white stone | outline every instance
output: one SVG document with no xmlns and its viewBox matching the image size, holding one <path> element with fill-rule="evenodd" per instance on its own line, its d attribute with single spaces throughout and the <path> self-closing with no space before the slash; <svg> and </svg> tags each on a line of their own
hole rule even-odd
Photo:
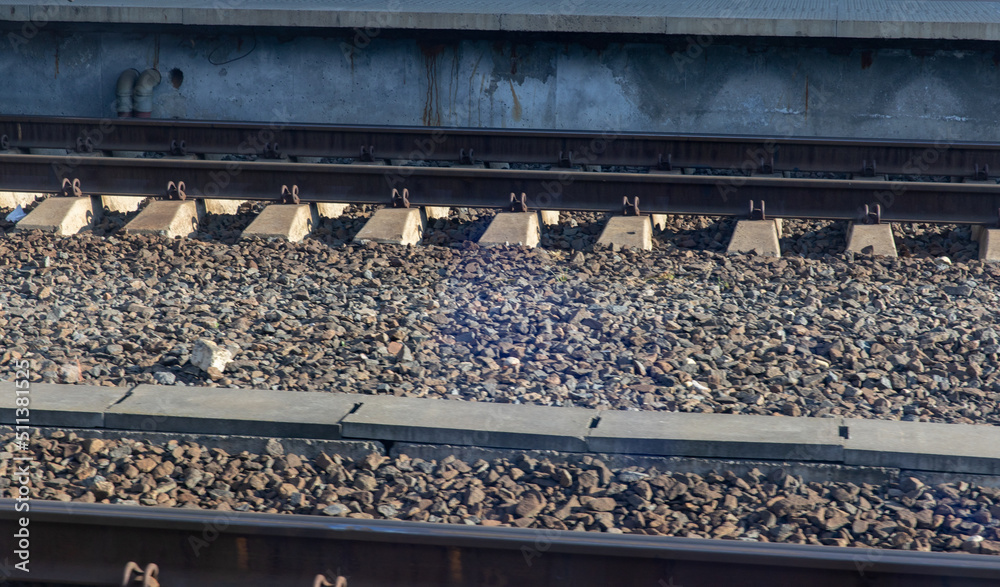
<svg viewBox="0 0 1000 587">
<path fill-rule="evenodd" d="M 190 363 L 202 370 L 206 372 L 213 367 L 219 370 L 220 372 L 224 370 L 226 365 L 234 358 L 234 352 L 230 348 L 222 347 L 211 341 L 204 339 L 199 339 L 195 344 L 190 359 Z"/>
</svg>

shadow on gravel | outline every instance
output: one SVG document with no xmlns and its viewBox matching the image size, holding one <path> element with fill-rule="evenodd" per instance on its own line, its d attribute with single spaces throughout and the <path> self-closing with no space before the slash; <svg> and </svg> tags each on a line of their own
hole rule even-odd
<svg viewBox="0 0 1000 587">
<path fill-rule="evenodd" d="M 443 219 L 428 220 L 426 233 L 422 242 L 426 245 L 432 245 L 447 246 L 465 241 L 477 242 L 485 232 L 495 216 L 495 210 L 467 208 L 453 208 L 450 212 L 448 217 Z"/>
<path fill-rule="evenodd" d="M 952 262 L 966 262 L 978 259 L 978 244 L 971 239 L 971 226 L 955 225 L 914 224 L 894 224 L 894 236 L 898 252 L 901 257 L 915 257 L 922 258 L 947 256 Z"/>
<path fill-rule="evenodd" d="M 570 217 L 564 213 L 560 216 L 560 224 L 542 227 L 540 243 L 542 247 L 547 248 L 581 251 L 592 251 L 594 246 L 610 215 L 603 213 L 577 213 Z"/>
</svg>

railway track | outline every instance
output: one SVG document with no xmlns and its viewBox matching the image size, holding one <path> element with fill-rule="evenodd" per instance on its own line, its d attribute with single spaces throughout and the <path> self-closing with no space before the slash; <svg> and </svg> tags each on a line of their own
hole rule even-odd
<svg viewBox="0 0 1000 587">
<path fill-rule="evenodd" d="M 1000 144 L 865 141 L 763 137 L 608 134 L 550 131 L 515 131 L 398 127 L 302 126 L 164 121 L 103 121 L 99 119 L 0 118 L 0 142 L 9 149 L 0 156 L 0 190 L 36 192 L 57 192 L 66 180 L 79 182 L 80 194 L 166 196 L 168 184 L 184 182 L 187 197 L 260 200 L 279 200 L 283 186 L 297 186 L 301 202 L 388 204 L 393 189 L 407 189 L 411 206 L 509 207 L 511 193 L 525 193 L 532 209 L 621 212 L 625 197 L 643 212 L 741 216 L 764 203 L 769 217 L 842 220 L 865 220 L 865 210 L 879 208 L 881 222 L 997 223 L 1000 206 L 1000 187 L 990 177 L 990 169 L 1000 169 Z M 97 157 L 20 154 L 21 148 L 74 149 L 81 152 L 130 150 L 209 154 L 232 153 L 259 156 L 256 161 L 221 161 L 168 158 Z M 483 169 L 468 166 L 340 165 L 291 162 L 283 157 L 353 158 L 356 163 L 386 158 L 467 164 L 472 162 L 550 164 L 549 170 Z M 649 173 L 580 171 L 579 164 L 649 169 Z M 796 175 L 822 172 L 843 175 L 845 180 L 775 176 L 781 172 Z M 885 181 L 886 175 L 904 175 L 907 181 Z M 930 178 L 979 181 L 926 181 Z"/>
<path fill-rule="evenodd" d="M 32 501 L 29 514 L 15 513 L 12 500 L 0 500 L 0 518 L 12 525 L 18 517 L 30 516 L 30 582 L 37 583 L 62 582 L 77 585 L 245 586 L 250 585 L 331 585 L 358 587 L 389 585 L 467 586 L 504 585 L 642 585 L 711 586 L 738 583 L 742 585 L 889 586 L 992 586 L 1000 575 L 1000 561 L 992 557 L 905 551 L 885 551 L 746 542 L 479 527 L 371 520 L 324 519 L 315 517 Z M 141 582 L 151 564 L 157 567 L 156 581 Z"/>
</svg>

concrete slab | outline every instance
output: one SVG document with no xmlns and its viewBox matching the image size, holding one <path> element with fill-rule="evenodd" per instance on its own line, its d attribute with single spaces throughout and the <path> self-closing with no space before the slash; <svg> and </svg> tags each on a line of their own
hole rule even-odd
<svg viewBox="0 0 1000 587">
<path fill-rule="evenodd" d="M 558 225 L 560 218 L 560 211 L 548 211 L 544 210 L 539 212 L 540 216 L 541 223 L 546 226 Z"/>
<path fill-rule="evenodd" d="M 350 204 L 330 203 L 317 203 L 316 206 L 318 214 L 322 218 L 336 218 L 342 216 L 346 210 L 350 207 Z"/>
<path fill-rule="evenodd" d="M 60 235 L 72 235 L 92 228 L 95 222 L 100 219 L 102 212 L 99 196 L 84 196 L 82 197 L 49 197 L 41 203 L 16 225 L 17 231 L 39 230 Z"/>
<path fill-rule="evenodd" d="M 780 257 L 779 226 L 776 220 L 738 220 L 727 250 L 728 253 L 739 253 L 754 252 L 760 255 Z"/>
<path fill-rule="evenodd" d="M 588 450 L 595 452 L 622 453 L 671 456 L 814 461 L 840 461 L 842 457 L 840 419 L 683 413 L 610 411 L 601 412 L 600 421 L 587 438 Z"/>
<path fill-rule="evenodd" d="M 540 240 L 540 231 L 539 214 L 535 212 L 500 212 L 494 218 L 478 242 L 481 246 L 518 245 L 536 247 Z"/>
<path fill-rule="evenodd" d="M 125 227 L 126 233 L 159 236 L 168 238 L 181 237 L 187 237 L 197 231 L 203 212 L 197 202 L 193 200 L 159 200 L 151 202 L 130 222 Z"/>
<path fill-rule="evenodd" d="M 128 213 L 136 211 L 146 198 L 142 197 L 128 196 L 101 196 L 102 209 L 106 212 Z"/>
<path fill-rule="evenodd" d="M 994 228 L 984 228 L 980 232 L 978 239 L 979 245 L 979 259 L 984 261 L 993 262 L 1000 261 L 1000 229 Z"/>
<path fill-rule="evenodd" d="M 129 387 L 120 388 L 80 385 L 64 385 L 37 383 L 31 383 L 26 395 L 17 396 L 15 385 L 12 381 L 0 381 L 0 424 L 40 426 L 99 428 L 104 426 L 104 412 L 128 393 Z M 29 416 L 26 422 L 17 422 L 16 406 L 15 402 L 18 397 L 27 397 L 29 401 Z"/>
<path fill-rule="evenodd" d="M 310 204 L 272 204 L 265 207 L 262 211 L 242 233 L 241 238 L 274 238 L 285 239 L 291 242 L 299 242 L 311 233 L 319 220 L 316 208 Z"/>
<path fill-rule="evenodd" d="M 145 431 L 226 434 L 281 437 L 338 439 L 341 433 L 340 420 L 359 404 L 361 396 L 350 394 L 252 390 L 149 385 L 136 386 L 128 397 L 108 410 L 105 415 L 105 427 Z"/>
<path fill-rule="evenodd" d="M 14 3 L 0 15 L 0 20 L 19 22 L 66 22 L 206 26 L 364 29 L 377 23 L 379 30 L 406 29 L 446 31 L 503 31 L 662 35 L 701 35 L 717 37 L 796 37 L 892 39 L 903 38 L 1000 40 L 999 19 L 992 2 L 936 2 L 913 0 L 914 9 L 906 10 L 893 1 L 873 0 L 863 3 L 818 3 L 805 0 L 790 0 L 777 3 L 694 3 L 681 0 L 666 0 L 650 4 L 625 3 L 612 5 L 598 0 L 575 0 L 570 7 L 552 7 L 509 0 L 476 5 L 458 0 L 424 0 L 406 3 L 404 8 L 392 0 L 379 0 L 365 3 L 349 2 L 326 6 L 315 3 L 293 3 L 284 8 L 261 0 L 245 0 L 222 12 L 209 0 L 189 1 L 166 7 L 162 3 L 134 4 L 111 0 L 92 0 L 82 5 Z"/>
<path fill-rule="evenodd" d="M 896 258 L 897 254 L 891 224 L 874 224 L 870 225 L 851 223 L 847 232 L 847 242 L 846 251 L 851 252 L 877 255 Z"/>
<path fill-rule="evenodd" d="M 200 201 L 204 207 L 204 213 L 208 214 L 223 215 L 234 215 L 238 213 L 240 206 L 247 201 L 242 200 L 222 199 L 204 199 Z"/>
<path fill-rule="evenodd" d="M 427 220 L 443 219 L 447 218 L 450 212 L 450 207 L 426 206 L 424 210 Z"/>
<path fill-rule="evenodd" d="M 610 247 L 614 250 L 619 250 L 625 247 L 642 250 L 652 250 L 652 225 L 650 216 L 646 215 L 639 216 L 615 216 L 610 218 L 598 238 L 597 244 Z"/>
<path fill-rule="evenodd" d="M 407 245 L 417 244 L 422 238 L 426 225 L 426 216 L 421 208 L 384 208 L 376 211 L 353 239 L 358 242 L 373 242 L 386 244 Z"/>
<path fill-rule="evenodd" d="M 844 464 L 895 467 L 916 470 L 939 471 L 995 475 L 1000 474 L 1000 427 L 988 426 L 852 419 L 843 421 L 849 429 L 849 438 L 844 441 Z"/>
<path fill-rule="evenodd" d="M 520 449 L 555 450 L 577 452 L 586 451 L 585 435 L 595 414 L 593 410 L 578 408 L 563 408 L 459 401 L 455 400 L 404 398 L 388 396 L 358 396 L 363 398 L 360 408 L 343 419 L 342 437 L 376 440 Z"/>
<path fill-rule="evenodd" d="M 16 192 L 4 192 L 0 191 L 0 208 L 15 208 L 20 205 L 23 208 L 33 203 L 38 199 L 44 199 L 47 194 L 38 193 Z"/>
<path fill-rule="evenodd" d="M 668 215 L 664 214 L 651 214 L 650 217 L 653 228 L 660 230 L 665 230 L 667 226 L 667 221 Z"/>
</svg>

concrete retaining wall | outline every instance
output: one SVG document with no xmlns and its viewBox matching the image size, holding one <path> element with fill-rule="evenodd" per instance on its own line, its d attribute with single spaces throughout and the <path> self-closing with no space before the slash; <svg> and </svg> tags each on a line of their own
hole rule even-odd
<svg viewBox="0 0 1000 587">
<path fill-rule="evenodd" d="M 0 76 L 13 81 L 0 87 L 2 114 L 114 117 L 115 79 L 125 68 L 159 68 L 164 78 L 154 95 L 154 118 L 257 120 L 266 123 L 299 122 L 764 134 L 931 139 L 996 140 L 1000 124 L 994 114 L 1000 106 L 1000 70 L 990 51 L 936 51 L 915 56 L 907 49 L 829 49 L 816 46 L 752 48 L 710 36 L 666 39 L 663 43 L 618 43 L 582 44 L 539 42 L 532 44 L 468 40 L 419 42 L 412 38 L 365 37 L 348 34 L 281 38 L 254 34 L 205 35 L 58 32 L 52 24 L 13 51 L 0 51 Z"/>
</svg>

